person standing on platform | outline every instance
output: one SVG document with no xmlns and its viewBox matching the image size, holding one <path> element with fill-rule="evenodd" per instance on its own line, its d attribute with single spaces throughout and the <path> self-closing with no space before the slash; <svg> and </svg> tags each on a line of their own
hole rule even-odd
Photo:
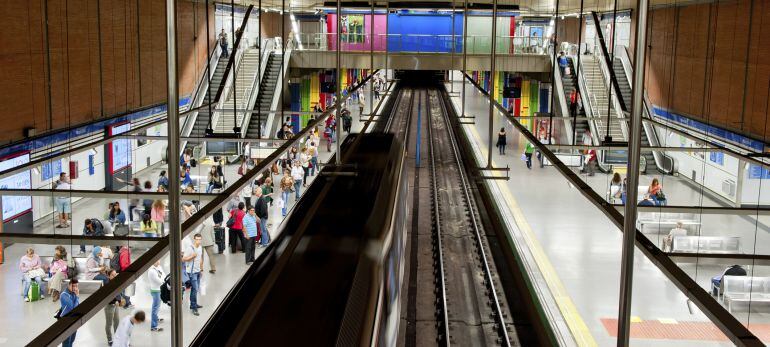
<svg viewBox="0 0 770 347">
<path fill-rule="evenodd" d="M 150 293 L 152 298 L 151 319 L 151 331 L 156 332 L 163 331 L 163 328 L 158 327 L 158 324 L 164 320 L 158 317 L 161 301 L 161 288 L 164 283 L 166 275 L 161 265 L 160 261 L 158 259 L 148 271 L 148 278 Z"/>
<path fill-rule="evenodd" d="M 201 229 L 202 241 L 202 246 L 205 252 L 208 259 L 210 269 L 208 273 L 214 274 L 216 270 L 215 260 L 213 256 L 215 253 L 214 248 L 215 244 L 214 225 L 212 218 L 207 218 L 203 223 L 203 228 Z"/>
<path fill-rule="evenodd" d="M 201 275 L 203 268 L 203 251 L 201 245 L 201 234 L 195 234 L 193 238 L 193 242 L 187 244 L 182 260 L 184 264 L 184 270 L 187 274 L 191 285 L 190 296 L 190 308 L 194 316 L 199 316 L 198 309 L 204 306 L 198 305 L 197 296 L 199 290 Z"/>
<path fill-rule="evenodd" d="M 119 322 L 119 316 L 117 308 L 125 305 L 125 300 L 122 294 L 117 294 L 112 300 L 108 302 L 104 309 L 105 317 L 105 331 L 108 342 L 108 345 L 113 346 L 113 333 L 117 330 Z M 109 270 L 108 277 L 110 281 L 114 279 L 117 275 L 117 272 L 114 270 Z"/>
<path fill-rule="evenodd" d="M 66 196 L 57 196 L 55 199 L 56 204 L 56 208 L 59 213 L 59 223 L 55 228 L 65 228 L 70 227 L 68 219 L 69 214 L 71 214 L 71 202 L 70 197 Z M 72 182 L 67 173 L 61 172 L 59 179 L 54 184 L 54 189 L 59 190 L 71 190 L 71 186 Z"/>
<path fill-rule="evenodd" d="M 254 262 L 255 258 L 255 244 L 259 235 L 258 218 L 256 215 L 254 207 L 250 207 L 247 214 L 243 219 L 244 230 L 244 234 L 246 241 L 244 245 L 245 257 L 245 262 L 247 266 Z"/>
<path fill-rule="evenodd" d="M 498 133 L 498 137 L 496 145 L 497 146 L 499 151 L 499 155 L 505 155 L 505 149 L 507 144 L 506 133 L 505 129 L 503 126 Z"/>
<path fill-rule="evenodd" d="M 566 70 L 568 67 L 568 61 L 563 51 L 560 51 L 557 60 L 560 72 L 562 76 L 566 76 Z"/>
<path fill-rule="evenodd" d="M 78 280 L 74 278 L 70 280 L 70 281 L 65 291 L 61 293 L 60 298 L 60 303 L 61 307 L 59 313 L 57 317 L 64 317 L 72 311 L 75 307 L 79 305 L 79 295 Z M 72 347 L 74 343 L 76 336 L 77 332 L 73 332 L 71 335 L 64 339 L 62 343 L 62 347 Z"/>
<path fill-rule="evenodd" d="M 244 213 L 245 205 L 243 202 L 239 202 L 236 208 L 231 210 L 227 226 L 229 229 L 229 242 L 231 250 L 231 253 L 236 253 L 237 249 L 237 245 L 240 239 L 241 246 L 243 251 L 245 251 L 245 239 L 243 236 L 243 220 L 245 216 L 245 211 Z"/>
<path fill-rule="evenodd" d="M 304 171 L 299 160 L 295 160 L 293 166 L 291 170 L 291 174 L 294 184 L 295 201 L 299 200 L 301 192 L 301 188 L 303 187 L 303 183 Z"/>
<path fill-rule="evenodd" d="M 282 178 L 280 182 L 279 188 L 281 189 L 282 199 L 282 216 L 286 216 L 287 212 L 287 208 L 288 202 L 289 197 L 294 185 L 294 181 L 290 174 L 290 170 L 286 169 Z"/>
<path fill-rule="evenodd" d="M 166 190 L 168 190 L 169 186 L 169 180 L 167 176 L 166 175 L 166 171 L 164 170 L 162 170 L 159 175 L 158 182 L 157 184 L 159 188 L 162 187 Z"/>
<path fill-rule="evenodd" d="M 145 312 L 140 310 L 136 312 L 132 315 L 127 316 L 121 319 L 118 327 L 115 334 L 115 338 L 112 347 L 130 347 L 130 341 L 134 326 L 140 324 L 144 323 L 145 319 Z"/>
<path fill-rule="evenodd" d="M 218 36 L 218 40 L 222 51 L 221 57 L 224 58 L 229 58 L 227 34 L 223 28 Z"/>
<path fill-rule="evenodd" d="M 255 213 L 259 220 L 261 236 L 260 237 L 260 247 L 266 247 L 270 241 L 270 236 L 267 228 L 267 224 L 269 215 L 268 208 L 268 198 L 264 196 L 262 190 L 256 191 Z"/>
</svg>

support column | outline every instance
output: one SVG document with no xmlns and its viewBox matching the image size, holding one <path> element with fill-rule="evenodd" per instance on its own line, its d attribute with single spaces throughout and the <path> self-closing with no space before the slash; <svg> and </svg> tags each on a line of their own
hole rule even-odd
<svg viewBox="0 0 770 347">
<path fill-rule="evenodd" d="M 169 186 L 168 196 L 169 200 L 169 237 L 171 284 L 172 288 L 182 288 L 181 277 L 181 238 L 179 190 L 180 186 L 177 181 L 180 175 L 179 166 L 175 164 L 174 158 L 179 156 L 179 143 L 180 131 L 178 105 L 177 56 L 176 33 L 176 0 L 166 0 L 167 46 L 167 103 L 168 135 L 167 158 L 169 158 L 168 172 L 173 181 Z M 177 347 L 183 345 L 182 298 L 182 292 L 178 290 L 171 290 L 171 346 Z"/>
<path fill-rule="evenodd" d="M 375 38 L 374 29 L 375 17 L 374 0 L 371 0 L 371 9 L 370 32 L 370 75 L 373 75 L 374 71 L 374 48 Z M 370 78 L 370 94 L 369 98 L 370 118 L 371 119 L 374 108 L 374 101 L 373 97 L 374 93 L 374 78 Z M 363 115 L 359 115 L 359 119 L 360 117 Z"/>
<path fill-rule="evenodd" d="M 617 344 L 619 346 L 628 346 L 629 342 L 632 297 L 633 267 L 634 258 L 637 212 L 637 189 L 639 178 L 640 150 L 641 141 L 644 81 L 644 63 L 646 48 L 646 29 L 648 6 L 648 0 L 637 0 L 637 7 L 638 19 L 636 27 L 636 38 L 633 63 L 634 69 L 632 96 L 631 130 L 629 136 L 629 165 L 627 177 L 628 181 L 627 200 L 625 208 L 621 266 L 620 293 L 618 321 L 619 322 Z"/>
<path fill-rule="evenodd" d="M 341 107 L 342 103 L 341 86 L 342 81 L 341 70 L 341 0 L 337 0 L 336 15 L 336 19 L 337 23 L 336 28 L 337 39 L 336 52 L 336 77 L 337 95 L 336 110 L 335 135 L 330 138 L 334 140 L 336 135 L 336 147 L 335 162 L 337 166 L 341 165 L 341 129 Z"/>
<path fill-rule="evenodd" d="M 488 134 L 488 157 L 487 168 L 492 168 L 493 139 L 494 135 L 494 125 L 495 103 L 495 73 L 496 75 L 495 67 L 496 39 L 497 17 L 497 6 L 498 0 L 493 0 L 492 25 L 491 54 L 490 74 L 489 107 Z"/>
<path fill-rule="evenodd" d="M 451 27 L 452 25 L 451 36 L 452 43 L 451 45 L 450 68 L 448 71 L 448 76 L 450 84 L 450 93 L 453 94 L 454 90 L 453 86 L 454 86 L 453 80 L 454 70 L 454 61 L 456 48 L 455 27 L 455 19 L 456 11 L 455 4 L 454 0 L 452 2 Z"/>
</svg>

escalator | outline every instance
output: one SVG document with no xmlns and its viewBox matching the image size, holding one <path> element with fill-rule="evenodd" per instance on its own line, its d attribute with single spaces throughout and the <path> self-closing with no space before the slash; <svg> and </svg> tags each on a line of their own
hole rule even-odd
<svg viewBox="0 0 770 347">
<path fill-rule="evenodd" d="M 201 105 L 206 105 L 210 103 L 216 95 L 216 91 L 223 82 L 225 76 L 224 74 L 228 61 L 227 59 L 219 59 L 210 83 L 210 88 L 208 88 Z M 206 128 L 208 127 L 211 116 L 208 106 L 198 111 L 194 124 L 190 132 L 187 136 L 192 137 L 204 137 Z M 212 111 L 217 105 L 211 105 Z"/>
<path fill-rule="evenodd" d="M 259 113 L 253 113 L 251 117 L 248 121 L 246 133 L 246 138 L 257 138 L 260 134 L 260 126 L 264 127 L 268 122 L 271 108 L 273 103 L 277 85 L 281 78 L 281 65 L 283 58 L 283 54 L 279 52 L 272 52 L 268 58 L 267 66 L 261 80 L 259 90 L 254 109 L 259 111 Z M 263 134 L 263 136 L 270 136 L 273 134 Z"/>
<path fill-rule="evenodd" d="M 567 76 L 562 76 L 562 83 L 564 91 L 565 101 L 567 105 L 571 105 L 571 95 L 573 91 L 579 91 L 577 77 L 575 73 L 575 69 L 576 65 L 572 57 L 567 57 L 570 70 L 572 73 Z M 575 143 L 582 143 L 583 136 L 589 129 L 589 124 L 585 118 L 585 112 L 579 108 L 575 111 L 578 113 L 576 117 L 583 117 L 583 119 L 577 120 L 575 122 Z M 569 117 L 574 116 L 570 114 Z"/>
</svg>

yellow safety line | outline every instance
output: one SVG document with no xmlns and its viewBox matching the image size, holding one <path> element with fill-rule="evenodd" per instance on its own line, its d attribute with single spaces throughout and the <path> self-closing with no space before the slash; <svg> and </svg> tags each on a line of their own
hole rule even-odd
<svg viewBox="0 0 770 347">
<path fill-rule="evenodd" d="M 524 238 L 561 312 L 579 347 L 580 346 L 593 347 L 598 345 L 574 304 L 557 274 L 554 268 L 544 251 L 516 200 L 511 193 L 508 185 L 496 179 L 496 183 L 503 194 L 506 201 L 514 217 L 515 222 L 524 235 Z M 483 151 L 485 147 L 477 130 L 472 126 L 467 126 L 479 144 L 479 149 Z M 492 174 L 502 176 L 501 172 L 495 172 Z M 493 167 L 499 167 L 494 161 L 493 159 Z"/>
</svg>

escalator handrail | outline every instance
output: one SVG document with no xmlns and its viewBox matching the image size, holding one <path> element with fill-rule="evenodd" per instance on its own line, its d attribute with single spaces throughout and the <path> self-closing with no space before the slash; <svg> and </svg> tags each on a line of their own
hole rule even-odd
<svg viewBox="0 0 770 347">
<path fill-rule="evenodd" d="M 552 63 L 554 85 L 556 92 L 556 97 L 558 108 L 560 115 L 563 119 L 567 136 L 568 143 L 573 143 L 573 136 L 574 134 L 571 121 L 569 118 L 569 110 L 566 101 L 566 92 L 564 89 L 561 72 L 552 55 L 549 55 Z M 553 138 L 550 143 L 554 143 Z"/>
<path fill-rule="evenodd" d="M 221 55 L 221 50 L 219 45 L 215 44 L 208 58 L 208 63 L 205 70 L 200 79 L 192 96 L 190 108 L 195 108 L 202 105 L 206 93 L 210 91 L 209 84 L 210 77 L 213 77 Z M 198 111 L 196 111 L 186 116 L 181 128 L 181 134 L 185 137 L 189 137 L 193 130 L 195 122 L 197 119 Z M 187 145 L 187 141 L 184 141 L 180 147 L 180 154 L 183 152 Z M 215 67 L 212 70 L 211 67 Z"/>
<path fill-rule="evenodd" d="M 246 11 L 243 19 L 239 29 L 240 34 L 236 33 L 236 37 L 226 66 L 222 78 L 226 80 L 231 70 L 234 70 L 235 58 L 237 54 L 232 54 L 239 51 L 239 46 L 242 38 L 245 31 L 247 22 L 254 7 L 254 5 L 249 5 Z M 218 88 L 214 98 L 211 102 L 215 104 L 219 102 L 224 91 L 225 87 L 225 83 L 221 83 Z M 213 124 L 209 124 L 210 127 Z"/>
<path fill-rule="evenodd" d="M 254 108 L 256 101 L 259 97 L 262 81 L 265 77 L 265 72 L 269 62 L 270 55 L 271 55 L 276 43 L 275 39 L 265 39 L 260 47 L 262 48 L 260 65 L 258 75 L 254 78 L 248 102 L 246 103 L 248 111 L 245 113 L 240 126 L 242 130 L 241 137 L 244 138 L 247 136 L 249 123 L 254 114 Z"/>
<path fill-rule="evenodd" d="M 605 68 L 606 68 L 610 78 L 611 85 L 616 95 L 621 95 L 617 77 L 614 72 L 610 63 L 611 59 L 605 42 L 603 33 L 601 29 L 600 21 L 598 15 L 595 11 L 592 11 L 592 16 L 596 30 L 595 30 L 599 40 L 600 44 L 600 48 L 602 52 L 600 61 L 602 61 Z M 620 98 L 617 98 L 622 112 L 630 112 L 621 96 Z"/>
</svg>

